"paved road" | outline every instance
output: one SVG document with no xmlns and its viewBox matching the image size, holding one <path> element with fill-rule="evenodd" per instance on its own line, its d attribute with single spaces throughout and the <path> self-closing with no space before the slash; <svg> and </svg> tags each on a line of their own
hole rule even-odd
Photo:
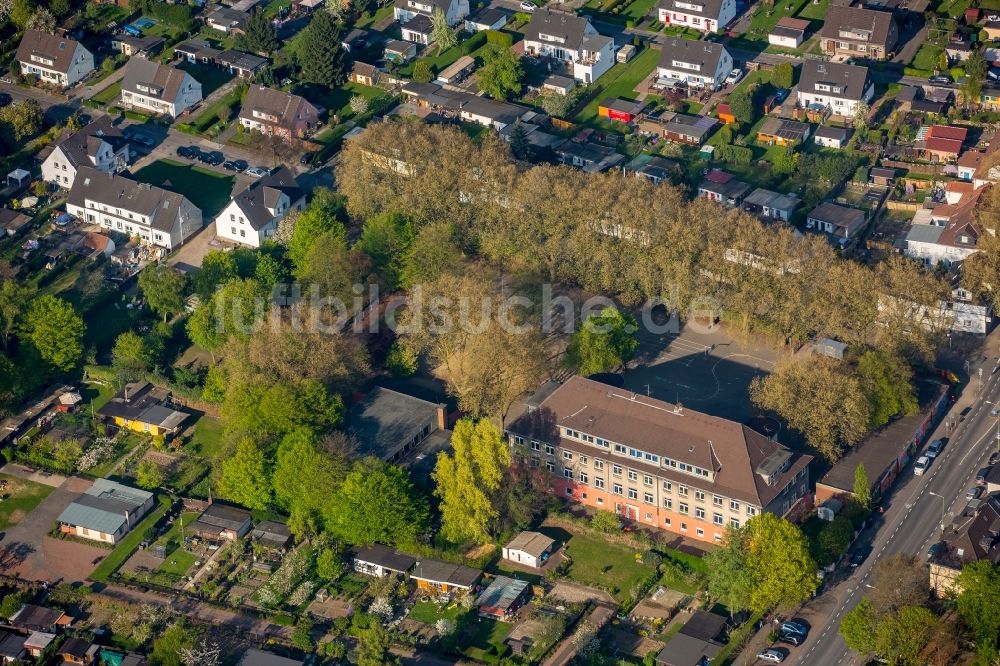
<svg viewBox="0 0 1000 666">
<path fill-rule="evenodd" d="M 992 404 L 1000 401 L 1000 372 L 996 368 L 996 360 L 993 356 L 982 362 L 985 384 L 980 390 L 975 376 L 967 389 L 974 397 L 971 410 L 955 430 L 943 453 L 924 476 L 913 476 L 910 467 L 902 472 L 902 478 L 907 479 L 894 493 L 883 525 L 872 543 L 875 551 L 854 574 L 806 606 L 832 606 L 832 615 L 826 624 L 815 626 L 804 646 L 792 650 L 792 663 L 807 666 L 818 664 L 864 664 L 865 660 L 847 648 L 837 631 L 843 615 L 855 607 L 866 591 L 875 562 L 897 553 L 907 553 L 924 557 L 928 549 L 939 537 L 942 523 L 950 523 L 953 516 L 964 508 L 966 491 L 973 485 L 976 473 L 985 463 L 995 446 L 996 420 L 991 414 Z M 948 437 L 948 419 L 959 420 L 959 414 L 954 411 L 962 408 L 960 403 L 945 418 L 933 437 Z"/>
<path fill-rule="evenodd" d="M 51 123 L 63 122 L 75 113 L 81 109 L 80 99 L 69 99 L 51 94 L 36 88 L 26 88 L 12 84 L 0 83 L 0 90 L 9 94 L 15 102 L 27 99 L 32 99 L 38 102 L 42 109 L 47 120 Z"/>
</svg>

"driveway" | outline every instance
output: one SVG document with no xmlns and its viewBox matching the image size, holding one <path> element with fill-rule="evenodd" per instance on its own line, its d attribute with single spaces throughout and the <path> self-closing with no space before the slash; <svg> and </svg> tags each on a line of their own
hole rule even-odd
<svg viewBox="0 0 1000 666">
<path fill-rule="evenodd" d="M 60 475 L 37 471 L 16 463 L 8 463 L 0 469 L 0 473 L 58 488 L 66 481 L 66 477 Z"/>
<path fill-rule="evenodd" d="M 215 222 L 211 221 L 208 225 L 189 238 L 179 249 L 167 257 L 166 263 L 186 273 L 192 273 L 200 269 L 205 255 L 211 251 L 233 246 L 234 244 L 217 239 Z"/>
<path fill-rule="evenodd" d="M 73 582 L 85 580 L 100 561 L 112 551 L 71 541 L 57 539 L 47 536 L 61 513 L 78 495 L 91 486 L 91 481 L 71 476 L 35 508 L 24 520 L 4 533 L 0 539 L 0 572 L 30 580 L 56 582 Z"/>
</svg>

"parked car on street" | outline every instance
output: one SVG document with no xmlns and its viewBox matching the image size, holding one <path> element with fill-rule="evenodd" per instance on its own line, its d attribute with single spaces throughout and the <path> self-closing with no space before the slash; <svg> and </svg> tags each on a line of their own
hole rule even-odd
<svg viewBox="0 0 1000 666">
<path fill-rule="evenodd" d="M 866 545 L 855 551 L 850 560 L 850 568 L 858 568 L 872 552 L 872 548 L 870 545 Z"/>
<path fill-rule="evenodd" d="M 235 171 L 239 173 L 244 171 L 249 167 L 248 163 L 244 160 L 238 159 L 236 160 L 229 160 L 223 163 L 223 168 L 227 170 Z"/>
<path fill-rule="evenodd" d="M 262 177 L 268 174 L 268 170 L 261 167 L 251 167 L 246 169 L 244 173 L 253 177 L 258 178 Z"/>
<path fill-rule="evenodd" d="M 986 478 L 990 471 L 991 467 L 985 467 L 980 469 L 975 479 L 975 483 L 978 485 L 986 485 Z"/>
<path fill-rule="evenodd" d="M 785 622 L 781 625 L 780 630 L 783 633 L 793 633 L 804 637 L 807 636 L 810 628 L 803 620 L 793 619 Z"/>
<path fill-rule="evenodd" d="M 306 152 L 301 156 L 300 160 L 300 164 L 305 165 L 310 165 L 315 157 L 315 152 Z"/>
<path fill-rule="evenodd" d="M 780 642 L 795 646 L 801 645 L 804 641 L 804 637 L 798 634 L 792 633 L 781 633 L 778 638 L 778 642 Z"/>
<path fill-rule="evenodd" d="M 937 75 L 929 78 L 929 82 L 933 84 L 937 84 L 941 85 L 950 84 L 953 82 L 951 75 Z"/>
<path fill-rule="evenodd" d="M 998 462 L 1000 462 L 1000 450 L 992 452 L 988 461 L 988 465 L 992 467 L 994 465 Z"/>
<path fill-rule="evenodd" d="M 4 92 L 0 92 L 0 108 L 10 105 L 14 101 L 11 95 Z"/>
<path fill-rule="evenodd" d="M 742 78 L 744 74 L 742 68 L 734 68 L 729 74 L 725 80 L 726 84 L 734 85 L 739 82 Z"/>
<path fill-rule="evenodd" d="M 926 471 L 930 464 L 930 459 L 926 456 L 920 456 L 914 465 L 914 475 L 923 475 Z"/>
<path fill-rule="evenodd" d="M 968 500 L 978 499 L 982 494 L 984 490 L 984 486 L 974 486 L 967 491 L 966 498 Z"/>
<path fill-rule="evenodd" d="M 931 545 L 927 552 L 927 559 L 930 560 L 942 550 L 943 550 L 944 546 L 941 542 L 939 542 Z"/>
<path fill-rule="evenodd" d="M 534 3 L 530 2 L 527 0 L 522 0 L 519 4 L 520 9 L 525 12 L 531 13 L 535 11 L 537 7 Z"/>
<path fill-rule="evenodd" d="M 210 165 L 215 166 L 223 164 L 225 160 L 223 153 L 219 151 L 202 152 L 198 159 L 203 162 Z"/>
<path fill-rule="evenodd" d="M 933 459 L 937 457 L 943 449 L 944 443 L 942 439 L 935 439 L 929 446 L 925 453 L 928 458 Z"/>
<path fill-rule="evenodd" d="M 788 653 L 784 650 L 780 648 L 768 648 L 757 653 L 757 659 L 767 662 L 774 663 L 779 663 L 783 662 Z"/>
<path fill-rule="evenodd" d="M 126 133 L 126 137 L 130 142 L 149 148 L 153 147 L 155 144 L 155 140 L 151 137 L 141 132 L 133 132 L 129 133 Z"/>
<path fill-rule="evenodd" d="M 202 152 L 199 147 L 191 145 L 192 146 L 181 146 L 177 148 L 177 154 L 182 157 L 192 159 L 197 159 Z"/>
</svg>

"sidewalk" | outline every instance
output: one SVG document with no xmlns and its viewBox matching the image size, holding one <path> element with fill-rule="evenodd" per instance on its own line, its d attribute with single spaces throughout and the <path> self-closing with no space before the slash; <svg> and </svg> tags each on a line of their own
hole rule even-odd
<svg viewBox="0 0 1000 666">
<path fill-rule="evenodd" d="M 83 100 L 89 100 L 107 88 L 122 80 L 126 67 L 121 66 L 105 79 L 91 85 L 85 86 L 77 95 L 75 90 L 73 96 L 77 97 Z"/>
</svg>

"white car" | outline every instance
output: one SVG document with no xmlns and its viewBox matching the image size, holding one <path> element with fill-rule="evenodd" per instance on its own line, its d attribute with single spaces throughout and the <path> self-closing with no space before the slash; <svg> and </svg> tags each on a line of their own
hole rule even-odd
<svg viewBox="0 0 1000 666">
<path fill-rule="evenodd" d="M 244 173 L 253 177 L 258 178 L 262 177 L 268 174 L 268 170 L 261 167 L 251 167 L 246 169 Z"/>
<path fill-rule="evenodd" d="M 923 475 L 929 466 L 930 464 L 930 459 L 926 456 L 920 456 L 914 465 L 914 475 Z"/>
<path fill-rule="evenodd" d="M 519 4 L 520 10 L 530 13 L 534 12 L 538 8 L 535 4 L 526 0 L 522 0 Z"/>
<path fill-rule="evenodd" d="M 744 74 L 742 68 L 733 69 L 727 77 L 725 81 L 728 84 L 734 85 L 740 81 Z"/>
<path fill-rule="evenodd" d="M 770 648 L 762 651 L 757 654 L 757 659 L 767 662 L 774 663 L 780 663 L 785 660 L 786 652 L 782 649 Z"/>
</svg>

